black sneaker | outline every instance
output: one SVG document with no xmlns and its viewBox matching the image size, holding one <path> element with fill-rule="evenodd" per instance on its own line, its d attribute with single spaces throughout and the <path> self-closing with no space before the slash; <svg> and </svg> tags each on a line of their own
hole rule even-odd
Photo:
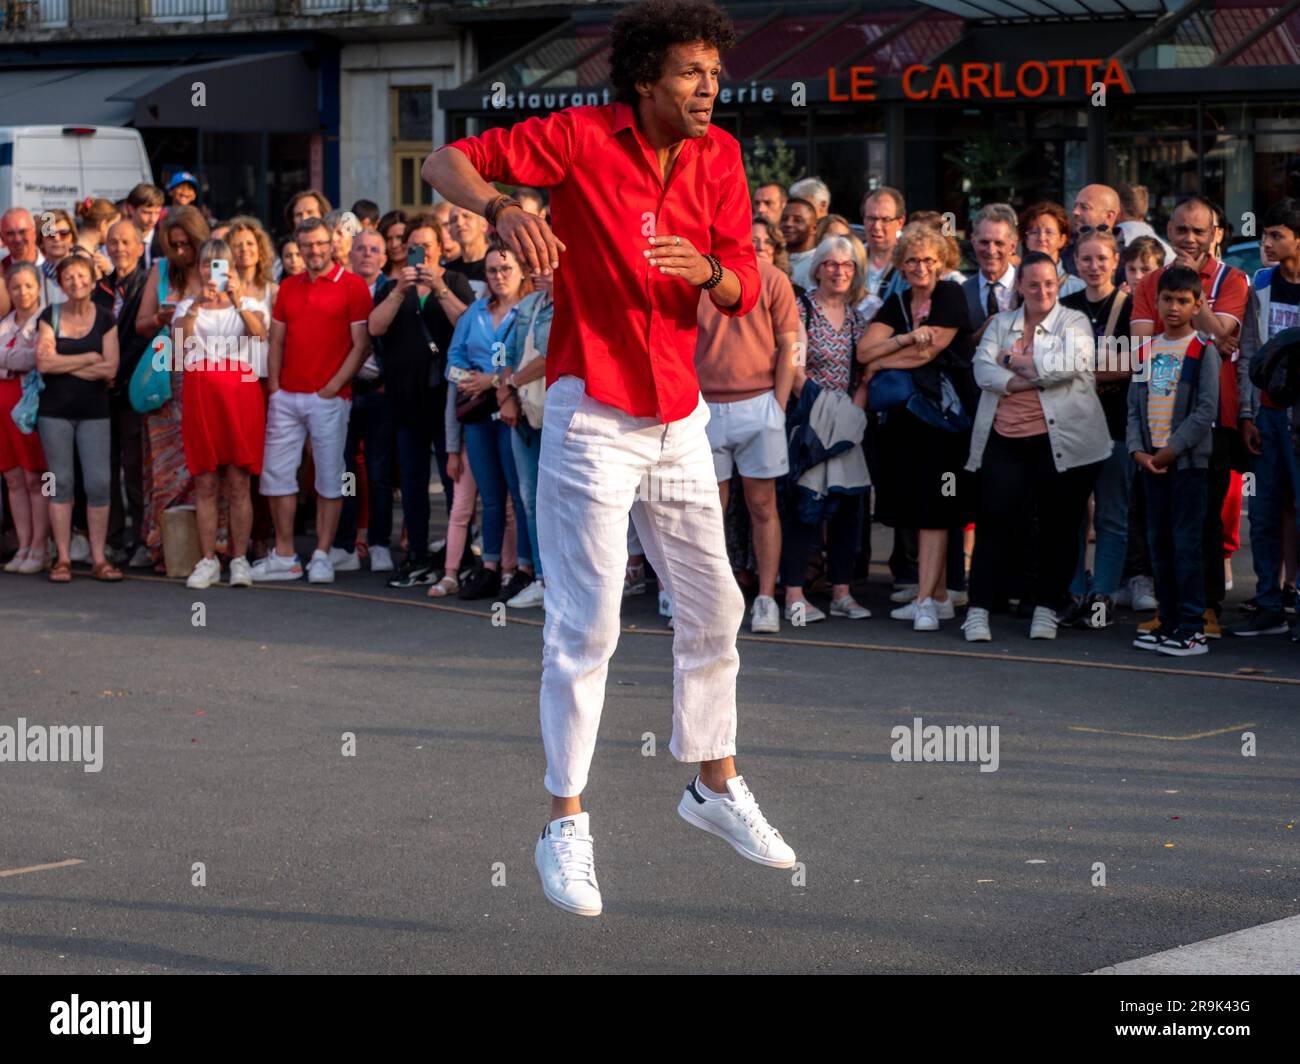
<svg viewBox="0 0 1300 1064">
<path fill-rule="evenodd" d="M 1297 589 L 1293 586 L 1285 586 L 1283 589 L 1283 611 L 1287 614 L 1295 616 L 1297 612 Z"/>
<path fill-rule="evenodd" d="M 399 568 L 395 576 L 387 581 L 387 586 L 394 588 L 407 588 L 432 584 L 437 578 L 437 572 L 428 556 L 421 558 L 407 558 Z"/>
<path fill-rule="evenodd" d="M 1088 627 L 1089 612 L 1088 608 L 1089 596 L 1081 596 L 1076 598 L 1072 597 L 1069 606 L 1059 616 L 1058 623 L 1059 627 Z"/>
<path fill-rule="evenodd" d="M 1208 653 L 1209 647 L 1208 640 L 1202 631 L 1196 630 L 1179 629 L 1175 634 L 1158 645 L 1155 649 L 1162 654 L 1181 657 L 1202 655 Z"/>
<path fill-rule="evenodd" d="M 1284 613 L 1278 611 L 1258 610 L 1244 622 L 1230 629 L 1232 635 L 1246 637 L 1283 634 L 1288 631 Z"/>
<path fill-rule="evenodd" d="M 499 598 L 503 601 L 507 602 L 534 582 L 535 578 L 533 574 L 517 569 L 506 584 L 501 588 Z"/>
<path fill-rule="evenodd" d="M 1156 650 L 1171 637 L 1171 633 L 1163 629 L 1157 629 L 1152 631 L 1140 632 L 1131 644 L 1136 648 L 1147 650 Z"/>
<path fill-rule="evenodd" d="M 497 599 L 501 587 L 499 570 L 491 569 L 482 566 L 472 571 L 466 579 L 462 582 L 458 596 L 463 600 Z"/>
</svg>

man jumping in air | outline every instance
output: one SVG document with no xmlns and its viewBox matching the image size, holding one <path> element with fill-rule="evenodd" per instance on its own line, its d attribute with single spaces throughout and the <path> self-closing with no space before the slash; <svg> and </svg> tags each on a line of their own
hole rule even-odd
<svg viewBox="0 0 1300 1064">
<path fill-rule="evenodd" d="M 555 312 L 547 354 L 547 391 L 537 491 L 538 540 L 546 574 L 546 610 L 540 707 L 552 816 L 536 846 L 536 862 L 546 896 L 564 910 L 593 917 L 602 911 L 588 816 L 581 806 L 619 629 L 629 511 L 646 552 L 672 599 L 675 609 L 673 756 L 700 766 L 677 808 L 687 822 L 722 838 L 748 859 L 776 868 L 793 867 L 795 853 L 768 823 L 735 767 L 737 632 L 745 607 L 728 560 L 712 455 L 705 431 L 708 413 L 694 369 L 699 291 L 704 289 L 723 314 L 748 314 L 758 298 L 759 278 L 751 238 L 750 199 L 736 139 L 710 125 L 723 53 L 735 43 L 730 18 L 706 0 L 649 0 L 621 12 L 612 26 L 610 64 L 617 102 L 604 107 L 574 107 L 446 145 L 426 158 L 421 174 L 450 202 L 483 214 L 534 273 L 554 273 Z M 549 188 L 554 229 L 493 188 L 492 181 Z"/>
</svg>

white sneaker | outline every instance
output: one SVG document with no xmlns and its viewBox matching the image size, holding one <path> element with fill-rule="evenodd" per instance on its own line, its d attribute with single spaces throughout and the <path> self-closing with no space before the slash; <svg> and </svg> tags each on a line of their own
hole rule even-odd
<svg viewBox="0 0 1300 1064">
<path fill-rule="evenodd" d="M 1152 578 L 1144 576 L 1134 576 L 1129 583 L 1129 593 L 1131 608 L 1135 611 L 1144 612 L 1158 609 L 1158 601 L 1154 593 L 1154 584 Z"/>
<path fill-rule="evenodd" d="M 89 542 L 86 536 L 77 533 L 72 535 L 70 543 L 70 560 L 75 563 L 83 563 L 91 560 L 91 554 Z"/>
<path fill-rule="evenodd" d="M 967 592 L 953 589 L 947 589 L 949 602 L 956 608 L 965 608 L 969 603 L 969 597 Z"/>
<path fill-rule="evenodd" d="M 544 580 L 539 579 L 531 582 L 506 602 L 507 608 L 522 609 L 544 606 L 544 597 L 545 593 Z"/>
<path fill-rule="evenodd" d="M 599 916 L 602 909 L 602 901 L 594 869 L 593 839 L 589 830 L 589 813 L 583 812 L 551 821 L 540 835 L 535 848 L 535 861 L 545 896 L 555 905 L 569 912 L 585 916 Z"/>
<path fill-rule="evenodd" d="M 989 621 L 989 612 L 986 608 L 970 607 L 962 627 L 967 642 L 983 641 L 991 641 L 992 637 Z"/>
<path fill-rule="evenodd" d="M 623 592 L 624 598 L 645 593 L 646 587 L 645 570 L 644 565 L 628 565 L 625 569 L 625 578 Z"/>
<path fill-rule="evenodd" d="M 213 583 L 219 583 L 221 568 L 220 562 L 215 558 L 201 558 L 187 580 L 187 588 L 200 590 L 209 588 Z"/>
<path fill-rule="evenodd" d="M 1034 608 L 1029 635 L 1030 639 L 1055 639 L 1057 635 L 1058 623 L 1057 613 L 1049 608 L 1039 606 Z"/>
<path fill-rule="evenodd" d="M 949 598 L 945 601 L 941 602 L 931 599 L 936 609 L 937 619 L 942 620 L 950 620 L 955 618 L 955 593 L 949 590 Z M 913 602 L 890 611 L 891 618 L 906 621 L 915 620 L 917 603 Z"/>
<path fill-rule="evenodd" d="M 763 634 L 779 633 L 780 629 L 780 611 L 775 599 L 769 596 L 760 595 L 755 598 L 751 608 L 750 626 L 752 632 Z"/>
<path fill-rule="evenodd" d="M 45 551 L 37 552 L 33 549 L 29 549 L 25 559 L 17 571 L 21 575 L 29 575 L 44 572 L 49 566 L 49 556 Z"/>
<path fill-rule="evenodd" d="M 334 572 L 360 571 L 361 567 L 360 558 L 355 550 L 350 552 L 340 548 L 331 548 L 328 554 L 328 560 Z M 309 580 L 310 578 L 310 566 L 309 568 Z"/>
<path fill-rule="evenodd" d="M 328 555 L 323 551 L 315 550 L 307 566 L 308 582 L 313 583 L 329 583 L 334 582 L 334 569 Z"/>
<path fill-rule="evenodd" d="M 737 776 L 727 781 L 728 798 L 706 800 L 697 788 L 699 776 L 685 789 L 678 807 L 679 815 L 689 823 L 721 838 L 749 860 L 772 868 L 790 868 L 796 863 L 795 853 L 776 830 L 768 823 L 742 777 Z"/>
<path fill-rule="evenodd" d="M 850 595 L 832 601 L 830 605 L 830 616 L 845 617 L 856 620 L 871 618 L 871 611 L 861 605 Z"/>
<path fill-rule="evenodd" d="M 890 594 L 890 601 L 896 603 L 907 603 L 913 601 L 917 596 L 919 589 L 919 585 L 915 584 L 900 585 Z"/>
<path fill-rule="evenodd" d="M 913 620 L 913 631 L 937 631 L 940 627 L 939 623 L 940 617 L 938 605 L 931 597 L 916 602 Z"/>
<path fill-rule="evenodd" d="M 230 587 L 250 587 L 253 581 L 252 568 L 246 557 L 238 556 L 231 560 L 228 579 Z"/>
<path fill-rule="evenodd" d="M 20 548 L 9 562 L 4 567 L 4 572 L 15 573 L 19 573 L 24 563 L 27 559 L 29 555 L 29 548 Z"/>
<path fill-rule="evenodd" d="M 379 546 L 373 546 L 369 548 L 370 568 L 371 572 L 383 572 L 394 571 L 395 567 L 390 551 L 387 547 Z"/>
<path fill-rule="evenodd" d="M 1110 596 L 1112 603 L 1115 607 L 1131 607 L 1131 594 L 1127 583 L 1124 583 Z"/>
<path fill-rule="evenodd" d="M 661 617 L 670 618 L 674 617 L 672 600 L 665 590 L 658 591 L 658 612 Z"/>
<path fill-rule="evenodd" d="M 809 601 L 802 600 L 786 606 L 783 612 L 784 618 L 796 627 L 826 621 L 826 614 Z"/>
<path fill-rule="evenodd" d="M 288 558 L 280 556 L 273 548 L 266 557 L 255 562 L 251 568 L 251 575 L 254 582 L 299 580 L 303 574 L 303 568 L 299 558 L 296 554 Z"/>
<path fill-rule="evenodd" d="M 129 568 L 140 569 L 150 568 L 154 565 L 148 550 L 143 544 L 136 547 L 129 561 Z"/>
</svg>

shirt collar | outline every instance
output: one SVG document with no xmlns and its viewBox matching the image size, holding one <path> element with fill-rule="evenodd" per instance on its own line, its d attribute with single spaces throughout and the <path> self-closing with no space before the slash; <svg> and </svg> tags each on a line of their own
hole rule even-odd
<svg viewBox="0 0 1300 1064">
<path fill-rule="evenodd" d="M 1058 321 L 1065 309 L 1058 299 L 1049 313 L 1039 324 L 1039 328 L 1046 332 L 1051 333 L 1055 331 Z M 1025 308 L 1023 304 L 1016 309 L 1016 315 L 1012 324 L 1012 331 L 1024 332 L 1025 318 Z"/>
<path fill-rule="evenodd" d="M 635 137 L 649 150 L 651 149 L 636 124 L 634 107 L 622 102 L 615 102 L 612 107 L 610 135 L 614 136 L 628 129 L 632 130 Z M 673 168 L 689 157 L 688 153 L 695 154 L 711 148 L 715 142 L 712 134 L 713 128 L 711 124 L 709 131 L 703 138 L 686 138 Z"/>
<path fill-rule="evenodd" d="M 303 275 L 306 279 L 306 283 L 310 285 L 324 281 L 335 282 L 339 281 L 344 272 L 344 268 L 340 265 L 336 264 L 334 269 L 323 274 L 317 280 L 313 281 L 309 271 L 304 270 Z"/>
<path fill-rule="evenodd" d="M 981 281 L 981 285 L 984 289 L 995 283 L 1003 285 L 1006 289 L 1010 290 L 1014 285 L 1015 279 L 1015 265 L 1008 265 L 1006 272 L 994 281 L 989 281 L 987 277 L 980 271 L 979 276 Z"/>
</svg>

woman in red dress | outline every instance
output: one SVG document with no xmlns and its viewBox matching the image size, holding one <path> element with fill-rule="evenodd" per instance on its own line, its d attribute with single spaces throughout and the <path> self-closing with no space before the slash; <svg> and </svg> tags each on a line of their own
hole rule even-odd
<svg viewBox="0 0 1300 1064">
<path fill-rule="evenodd" d="M 12 419 L 11 412 L 22 396 L 22 379 L 34 368 L 42 277 L 34 265 L 24 262 L 13 266 L 8 279 L 7 292 L 13 310 L 0 323 L 0 469 L 7 483 L 11 509 L 18 541 L 18 551 L 4 568 L 6 572 L 28 574 L 41 572 L 47 567 L 49 530 L 48 499 L 42 491 L 42 475 L 46 467 L 39 436 L 35 431 L 24 435 Z"/>
<path fill-rule="evenodd" d="M 199 252 L 200 296 L 177 305 L 173 326 L 174 351 L 184 353 L 185 376 L 182 427 L 186 466 L 195 479 L 195 497 L 199 538 L 203 555 L 186 583 L 190 588 L 203 589 L 220 580 L 220 563 L 216 557 L 219 492 L 224 469 L 225 496 L 230 509 L 230 587 L 251 586 L 251 570 L 246 558 L 253 516 L 249 477 L 261 473 L 265 431 L 265 406 L 257 367 L 263 358 L 269 325 L 264 304 L 244 294 L 226 241 L 208 240 Z"/>
</svg>

